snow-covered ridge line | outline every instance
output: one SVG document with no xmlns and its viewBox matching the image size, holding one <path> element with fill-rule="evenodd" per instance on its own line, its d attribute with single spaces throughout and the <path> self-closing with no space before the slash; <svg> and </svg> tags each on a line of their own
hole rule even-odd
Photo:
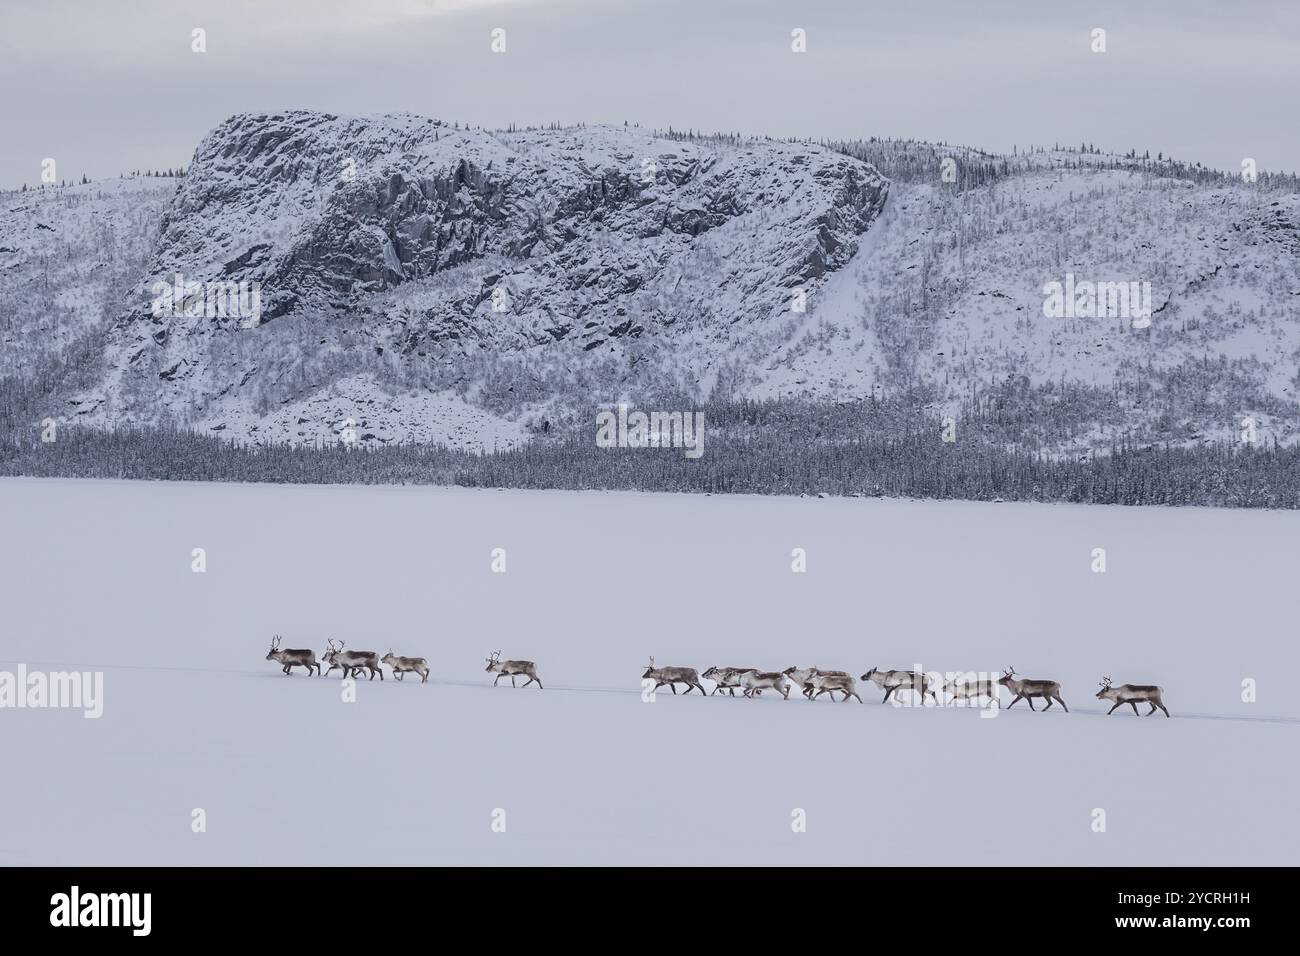
<svg viewBox="0 0 1300 956">
<path fill-rule="evenodd" d="M 627 126 L 486 133 L 404 113 L 363 119 L 297 111 L 231 117 L 200 144 L 162 224 L 160 245 L 110 337 L 105 385 L 79 403 L 83 419 L 97 423 L 187 421 L 254 438 L 266 433 L 307 441 L 339 432 L 340 421 L 287 412 L 345 376 L 379 377 L 395 404 L 392 419 L 355 421 L 378 441 L 412 437 L 422 414 L 403 397 L 428 391 L 451 394 L 516 423 L 523 407 L 556 399 L 576 365 L 607 380 L 601 395 L 664 379 L 707 389 L 720 357 L 746 342 L 774 334 L 770 327 L 854 255 L 860 237 L 884 205 L 888 183 L 868 165 L 823 147 L 766 140 L 681 142 Z M 260 313 L 252 323 L 212 314 L 158 316 L 149 291 L 176 283 L 179 276 L 196 287 L 247 282 L 257 285 Z M 533 369 L 527 395 L 496 395 L 491 368 L 501 362 Z M 642 364 L 671 341 L 673 354 Z"/>
<path fill-rule="evenodd" d="M 698 402 L 713 394 L 829 401 L 905 396 L 931 416 L 989 430 L 988 441 L 1082 456 L 1121 440 L 1141 444 L 1300 440 L 1300 199 L 1281 178 L 1235 179 L 1168 159 L 1076 149 L 1033 150 L 1002 158 L 971 148 L 875 139 L 829 144 L 600 125 L 488 132 L 403 113 L 367 118 L 295 111 L 234 116 L 204 139 L 183 179 L 134 207 L 109 183 L 24 195 L 0 225 L 0 293 L 20 305 L 20 321 L 0 324 L 13 371 L 47 354 L 103 354 L 103 370 L 81 376 L 31 417 L 92 425 L 181 424 L 253 444 L 422 441 L 478 450 L 513 447 L 562 424 L 586 427 L 585 408 L 660 394 Z M 254 289 L 257 317 L 157 306 L 158 288 Z M 1043 311 L 1049 289 L 1141 289 L 1141 314 L 1111 313 L 1108 293 L 1054 315 Z M 75 254 L 58 283 L 47 285 L 40 262 L 58 261 L 71 240 Z"/>
</svg>

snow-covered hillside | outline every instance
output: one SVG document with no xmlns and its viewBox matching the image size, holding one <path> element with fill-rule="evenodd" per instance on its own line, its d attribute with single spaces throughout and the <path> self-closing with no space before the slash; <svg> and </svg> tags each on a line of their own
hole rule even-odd
<svg viewBox="0 0 1300 956">
<path fill-rule="evenodd" d="M 965 404 L 1008 382 L 1025 405 L 1060 403 L 1062 385 L 1097 386 L 1112 393 L 1105 407 L 1091 410 L 1095 427 L 1076 441 L 1083 448 L 1126 430 L 1148 440 L 1187 441 L 1236 435 L 1248 415 L 1264 440 L 1300 438 L 1300 196 L 1260 192 L 1248 184 L 1211 188 L 1135 170 L 1072 169 L 1040 164 L 996 184 L 958 193 L 940 185 L 894 184 L 889 204 L 849 266 L 830 278 L 814 301 L 802 329 L 771 359 L 755 394 L 839 397 L 926 388 L 937 412 L 956 415 Z M 1150 282 L 1150 327 L 1135 326 L 1132 317 L 1044 317 L 1044 287 L 1069 275 L 1081 282 Z"/>
<path fill-rule="evenodd" d="M 11 865 L 167 864 L 710 863 L 974 867 L 1072 863 L 1102 866 L 1294 864 L 1300 849 L 1295 809 L 1300 707 L 1287 685 L 1300 660 L 1285 602 L 1300 571 L 1300 515 L 1290 513 L 824 499 L 51 481 L 0 480 L 0 575 L 10 594 L 0 670 L 102 670 L 103 716 L 92 720 L 73 710 L 0 709 L 0 728 L 11 767 L 39 785 L 8 788 L 0 862 Z M 1031 713 L 1022 703 L 990 720 L 965 707 L 890 707 L 864 690 L 865 704 L 667 695 L 642 703 L 639 677 L 649 654 L 660 664 L 911 668 L 990 671 L 1013 665 L 1023 675 L 1058 679 L 1071 712 Z M 363 681 L 349 704 L 339 678 L 284 677 L 264 656 L 273 633 L 319 652 L 327 640 L 429 658 L 431 682 Z M 1110 715 L 1093 695 L 1101 678 L 1162 685 L 1173 719 Z M 492 688 L 482 660 L 493 650 L 536 660 L 545 691 Z M 791 549 L 805 549 L 807 572 L 791 572 Z M 1093 573 L 1096 547 L 1106 548 L 1106 573 Z M 206 573 L 193 573 L 194 548 L 205 549 Z M 194 810 L 205 811 L 206 832 L 193 832 Z M 505 573 L 493 573 L 495 548 L 504 549 Z"/>
<path fill-rule="evenodd" d="M 133 177 L 8 193 L 0 196 L 0 376 L 28 371 L 42 357 L 60 354 L 83 333 L 114 321 L 126 305 L 125 293 L 139 281 L 156 246 L 160 219 L 176 190 L 178 179 L 163 177 Z"/>
<path fill-rule="evenodd" d="M 81 399 L 89 421 L 176 419 L 260 439 L 267 433 L 310 438 L 321 428 L 285 406 L 302 402 L 345 375 L 370 372 L 389 385 L 390 419 L 367 426 L 378 440 L 414 437 L 425 419 L 421 401 L 406 402 L 408 389 L 454 391 L 486 410 L 511 414 L 554 397 L 574 375 L 599 376 L 612 387 L 649 358 L 645 380 L 697 381 L 709 373 L 700 361 L 734 349 L 855 253 L 858 238 L 884 203 L 887 184 L 870 166 L 825 148 L 765 140 L 680 141 L 627 126 L 489 133 L 404 114 L 364 119 L 296 112 L 236 116 L 211 133 L 199 147 L 163 224 L 161 242 L 133 303 L 110 338 L 108 376 L 100 392 Z M 257 283 L 261 311 L 255 323 L 205 314 L 155 314 L 153 287 L 178 275 L 193 283 Z M 267 427 L 242 427 L 249 408 L 270 418 Z M 493 366 L 513 362 L 503 385 Z"/>
<path fill-rule="evenodd" d="M 33 358 L 61 354 L 88 328 L 104 333 L 67 359 L 79 373 L 38 414 L 94 426 L 175 421 L 238 440 L 320 443 L 354 428 L 363 442 L 436 441 L 485 450 L 519 443 L 549 424 L 589 423 L 589 407 L 622 399 L 687 403 L 716 395 L 840 399 L 874 394 L 979 423 L 997 443 L 1064 452 L 1107 447 L 1116 440 L 1186 444 L 1239 435 L 1247 418 L 1258 442 L 1300 440 L 1300 198 L 1280 176 L 1247 183 L 1168 159 L 1061 149 L 995 156 L 969 148 L 877 140 L 829 145 L 600 126 L 488 132 L 406 114 L 358 118 L 302 111 L 234 116 L 209 134 L 181 181 L 129 180 L 11 195 L 0 215 L 0 374 L 29 369 Z M 156 283 L 256 284 L 258 318 L 155 313 Z M 1149 326 L 1132 314 L 1045 316 L 1045 288 L 1068 281 L 1149 290 Z"/>
</svg>

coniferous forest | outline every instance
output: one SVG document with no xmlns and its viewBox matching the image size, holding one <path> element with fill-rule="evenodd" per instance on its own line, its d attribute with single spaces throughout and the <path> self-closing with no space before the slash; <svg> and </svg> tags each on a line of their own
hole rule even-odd
<svg viewBox="0 0 1300 956">
<path fill-rule="evenodd" d="M 707 434 L 703 456 L 688 460 L 679 448 L 597 448 L 591 430 L 571 428 L 501 452 L 479 453 L 430 444 L 240 445 L 181 428 L 136 428 L 106 431 L 61 428 L 54 442 L 42 442 L 38 431 L 0 443 L 0 475 L 113 479 L 345 484 L 425 484 L 499 488 L 628 490 L 699 493 L 811 495 L 816 494 L 1137 505 L 1189 505 L 1292 509 L 1300 507 L 1300 448 L 1216 442 L 1194 447 L 1120 444 L 1095 454 L 1066 457 L 989 442 L 975 421 L 958 422 L 956 441 L 943 441 L 943 425 L 916 416 L 904 423 L 876 408 L 876 427 L 888 418 L 891 428 L 863 428 L 863 407 L 791 401 L 703 405 Z"/>
</svg>

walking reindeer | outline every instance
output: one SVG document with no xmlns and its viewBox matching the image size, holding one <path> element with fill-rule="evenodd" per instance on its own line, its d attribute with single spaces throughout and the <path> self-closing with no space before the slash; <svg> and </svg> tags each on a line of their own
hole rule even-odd
<svg viewBox="0 0 1300 956">
<path fill-rule="evenodd" d="M 784 700 L 789 698 L 790 684 L 784 674 L 777 672 L 761 672 L 755 671 L 745 671 L 741 676 L 741 682 L 744 688 L 743 696 L 750 698 L 757 698 L 764 689 L 772 689 L 781 694 Z"/>
<path fill-rule="evenodd" d="M 290 674 L 291 668 L 295 666 L 303 666 L 310 676 L 313 668 L 320 674 L 320 665 L 316 660 L 314 652 L 308 649 L 280 649 L 281 635 L 274 635 L 266 660 L 274 660 L 283 665 L 283 672 L 286 676 Z"/>
<path fill-rule="evenodd" d="M 856 691 L 856 685 L 854 679 L 846 673 L 838 672 L 821 671 L 813 674 L 809 679 L 807 685 L 810 690 L 810 699 L 814 700 L 823 693 L 829 693 L 832 701 L 834 701 L 834 691 L 838 690 L 844 694 L 841 702 L 846 702 L 851 697 L 858 699 L 860 704 L 864 703 Z"/>
<path fill-rule="evenodd" d="M 872 682 L 886 691 L 881 703 L 886 702 L 900 690 L 912 690 L 919 693 L 922 706 L 928 693 L 938 705 L 938 698 L 934 691 L 930 689 L 929 679 L 924 673 L 901 670 L 891 670 L 883 671 L 874 667 L 860 676 L 862 680 Z"/>
<path fill-rule="evenodd" d="M 715 682 L 715 687 L 709 696 L 725 690 L 730 696 L 734 697 L 736 687 L 743 687 L 742 679 L 745 674 L 751 672 L 758 672 L 755 668 L 719 667 L 715 665 L 706 670 L 701 676 Z"/>
<path fill-rule="evenodd" d="M 1050 680 L 1037 680 L 1016 678 L 1014 668 L 1009 667 L 1006 673 L 999 679 L 998 683 L 1008 688 L 1015 696 L 1008 706 L 1008 711 L 1019 699 L 1026 699 L 1031 710 L 1035 710 L 1033 703 L 1035 697 L 1048 699 L 1048 703 L 1044 710 L 1050 709 L 1053 701 L 1060 703 L 1063 709 L 1068 713 L 1068 708 L 1060 695 L 1061 689 L 1059 682 Z"/>
<path fill-rule="evenodd" d="M 377 672 L 382 681 L 384 677 L 377 653 L 372 651 L 344 651 L 345 642 L 329 639 L 327 649 L 322 655 L 322 659 L 330 663 L 331 667 L 324 672 L 326 676 L 336 668 L 342 668 L 344 678 L 354 677 L 364 670 L 369 671 L 369 680 L 372 680 Z"/>
<path fill-rule="evenodd" d="M 1000 710 L 1000 703 L 997 683 L 990 678 L 977 678 L 972 672 L 964 675 L 957 675 L 943 685 L 942 689 L 944 693 L 951 696 L 954 701 L 961 700 L 977 700 L 983 697 L 989 697 L 992 705 Z"/>
<path fill-rule="evenodd" d="M 1154 685 L 1138 685 L 1124 684 L 1117 687 L 1112 686 L 1111 678 L 1107 675 L 1100 684 L 1101 690 L 1095 695 L 1099 699 L 1106 699 L 1115 702 L 1107 714 L 1113 713 L 1115 709 L 1125 704 L 1131 705 L 1135 714 L 1140 716 L 1137 706 L 1138 701 L 1152 704 L 1146 716 L 1154 715 L 1158 707 L 1167 717 L 1171 716 L 1162 701 L 1162 688 Z"/>
<path fill-rule="evenodd" d="M 381 663 L 388 664 L 392 669 L 395 679 L 402 680 L 405 672 L 415 672 L 421 676 L 421 683 L 428 682 L 429 669 L 425 658 L 417 658 L 396 656 L 390 648 L 387 654 L 381 659 Z"/>
<path fill-rule="evenodd" d="M 666 684 L 670 686 L 674 695 L 678 694 L 674 686 L 678 682 L 686 684 L 687 688 L 684 693 L 688 694 L 692 688 L 698 689 L 702 695 L 708 696 L 699 682 L 698 672 L 694 668 L 673 666 L 659 668 L 655 667 L 654 658 L 650 657 L 648 666 L 643 674 L 642 680 L 656 680 L 655 689 Z"/>
<path fill-rule="evenodd" d="M 814 667 L 800 668 L 792 666 L 781 672 L 801 687 L 803 695 L 808 699 L 812 699 L 814 690 L 813 679 L 819 676 L 838 677 L 850 677 L 847 672 L 835 670 L 824 670 Z M 830 694 L 832 702 L 835 699 L 833 689 Z"/>
<path fill-rule="evenodd" d="M 496 650 L 487 660 L 486 672 L 498 674 L 493 684 L 494 688 L 502 676 L 510 676 L 512 687 L 517 687 L 515 680 L 517 675 L 526 675 L 529 679 L 522 687 L 526 687 L 535 681 L 541 689 L 545 689 L 537 675 L 535 662 L 520 660 L 514 660 L 500 661 L 501 650 Z"/>
</svg>

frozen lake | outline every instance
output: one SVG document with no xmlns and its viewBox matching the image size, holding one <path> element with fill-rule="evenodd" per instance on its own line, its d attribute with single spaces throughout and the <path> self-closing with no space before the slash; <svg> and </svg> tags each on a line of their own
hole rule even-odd
<svg viewBox="0 0 1300 956">
<path fill-rule="evenodd" d="M 403 488 L 271 486 L 0 479 L 1 671 L 103 671 L 103 717 L 86 720 L 78 710 L 0 709 L 0 737 L 11 773 L 1 803 L 0 864 L 178 864 L 815 863 L 964 866 L 1010 864 L 1293 864 L 1300 858 L 1294 801 L 1300 779 L 1300 702 L 1285 686 L 1300 664 L 1292 590 L 1300 583 L 1300 513 L 1041 505 Z M 884 707 L 874 686 L 858 687 L 867 704 L 682 696 L 642 701 L 639 680 L 649 654 L 661 665 L 868 668 L 998 671 L 1059 680 L 1071 712 L 1030 713 L 1023 703 L 991 720 L 966 707 Z M 431 682 L 361 681 L 349 703 L 338 678 L 286 677 L 265 656 L 273 633 L 288 646 L 323 650 L 326 640 L 429 659 Z M 1103 673 L 1121 682 L 1161 684 L 1172 718 L 1137 719 L 1093 698 Z M 493 688 L 482 659 L 493 650 L 536 661 L 546 691 Z M 791 572 L 793 548 L 806 552 L 806 573 Z M 1105 548 L 1106 573 L 1094 573 L 1093 549 Z M 505 549 L 506 573 L 492 571 L 495 548 Z M 205 550 L 206 572 L 192 571 L 194 548 Z M 206 833 L 191 830 L 196 808 L 204 810 Z"/>
</svg>

